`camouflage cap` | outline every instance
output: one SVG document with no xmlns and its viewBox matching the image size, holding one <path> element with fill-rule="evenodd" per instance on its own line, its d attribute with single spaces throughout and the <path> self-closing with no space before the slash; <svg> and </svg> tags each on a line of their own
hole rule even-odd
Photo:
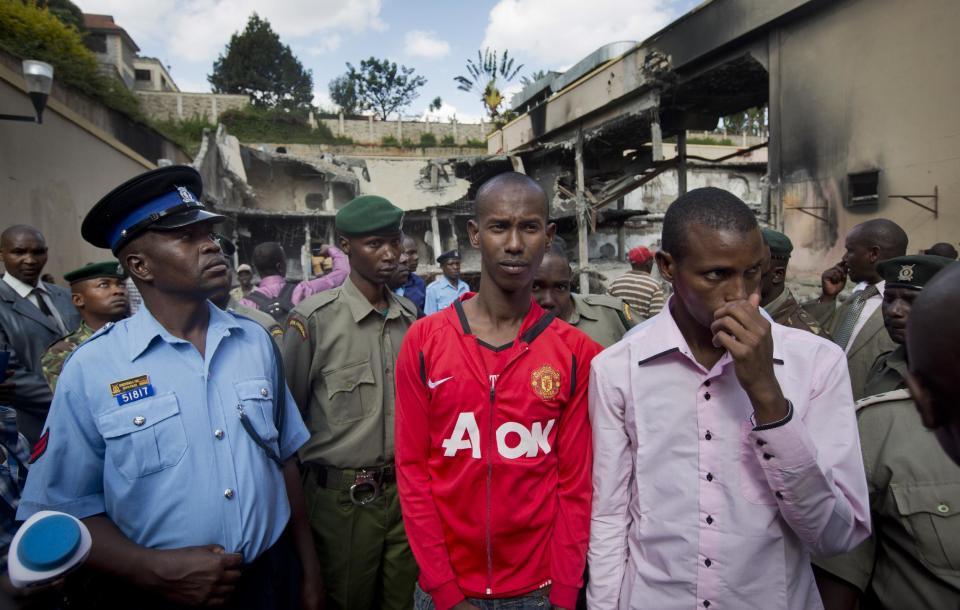
<svg viewBox="0 0 960 610">
<path fill-rule="evenodd" d="M 909 255 L 888 259 L 880 262 L 877 266 L 878 273 L 886 282 L 886 287 L 901 287 L 921 290 L 941 269 L 957 262 L 949 258 L 933 255 Z"/>
<path fill-rule="evenodd" d="M 335 218 L 335 227 L 340 233 L 351 236 L 358 236 L 376 234 L 391 234 L 400 233 L 404 212 L 382 196 L 365 195 L 353 199 L 338 211 Z"/>
<path fill-rule="evenodd" d="M 790 239 L 784 234 L 769 228 L 763 227 L 761 230 L 764 242 L 770 247 L 772 258 L 789 259 L 793 249 L 793 245 Z"/>
<path fill-rule="evenodd" d="M 71 284 L 88 279 L 106 277 L 122 279 L 126 277 L 126 273 L 118 261 L 113 260 L 96 263 L 90 263 L 78 269 L 69 272 L 64 275 L 64 280 Z"/>
</svg>

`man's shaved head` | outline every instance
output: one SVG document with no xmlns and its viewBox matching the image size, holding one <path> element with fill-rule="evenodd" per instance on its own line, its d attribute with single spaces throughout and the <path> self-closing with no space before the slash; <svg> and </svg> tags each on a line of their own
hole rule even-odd
<svg viewBox="0 0 960 610">
<path fill-rule="evenodd" d="M 908 237 L 905 231 L 894 222 L 887 219 L 873 219 L 857 225 L 850 233 L 856 232 L 856 239 L 866 247 L 878 247 L 880 254 L 880 260 L 884 260 L 905 255 L 908 244 Z"/>
<path fill-rule="evenodd" d="M 955 378 L 960 365 L 960 306 L 960 264 L 954 263 L 939 271 L 924 288 L 913 303 L 907 325 L 907 347 L 909 367 L 908 384 L 926 426 L 937 428 L 938 439 L 949 455 L 960 464 L 960 401 L 956 399 Z"/>
<path fill-rule="evenodd" d="M 4 230 L 0 235 L 0 248 L 9 243 L 15 238 L 23 235 L 27 235 L 37 237 L 41 242 L 45 241 L 41 232 L 36 228 L 29 225 L 20 224 L 18 225 L 13 225 Z"/>
<path fill-rule="evenodd" d="M 506 197 L 517 200 L 536 199 L 542 201 L 544 220 L 548 219 L 549 213 L 549 208 L 546 194 L 541 186 L 534 180 L 528 176 L 517 172 L 505 172 L 488 180 L 478 189 L 475 200 L 475 218 L 479 219 L 485 211 L 486 205 L 494 200 Z"/>
</svg>

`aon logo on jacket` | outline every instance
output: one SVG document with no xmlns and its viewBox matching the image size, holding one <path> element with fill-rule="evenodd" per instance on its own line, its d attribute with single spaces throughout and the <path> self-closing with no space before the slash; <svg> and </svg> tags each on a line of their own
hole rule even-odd
<svg viewBox="0 0 960 610">
<path fill-rule="evenodd" d="M 555 423 L 553 418 L 544 423 L 535 421 L 530 429 L 517 422 L 507 422 L 499 426 L 496 431 L 497 450 L 501 456 L 507 459 L 515 459 L 521 457 L 536 457 L 541 450 L 545 456 L 550 453 L 551 449 L 548 438 Z M 478 459 L 482 457 L 479 428 L 473 412 L 464 412 L 459 415 L 451 436 L 442 442 L 445 457 L 455 457 L 460 450 L 471 450 L 471 458 Z"/>
</svg>

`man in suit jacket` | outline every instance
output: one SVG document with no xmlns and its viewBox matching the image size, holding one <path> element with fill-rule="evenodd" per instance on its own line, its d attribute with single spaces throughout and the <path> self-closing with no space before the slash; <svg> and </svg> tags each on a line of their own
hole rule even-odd
<svg viewBox="0 0 960 610">
<path fill-rule="evenodd" d="M 873 363 L 880 354 L 891 351 L 896 347 L 884 327 L 881 308 L 885 283 L 877 270 L 877 263 L 883 260 L 905 255 L 908 241 L 906 233 L 895 223 L 886 219 L 874 219 L 855 226 L 846 236 L 845 245 L 846 251 L 841 262 L 823 273 L 821 280 L 822 293 L 818 300 L 804 304 L 804 307 L 846 352 L 854 398 L 862 397 L 866 381 Z M 844 287 L 848 278 L 856 284 L 850 297 L 837 308 L 835 299 Z"/>
<path fill-rule="evenodd" d="M 40 360 L 46 347 L 76 329 L 80 321 L 79 313 L 72 304 L 70 293 L 62 288 L 39 280 L 47 259 L 47 247 L 43 235 L 35 228 L 23 224 L 8 227 L 0 236 L 0 255 L 5 271 L 0 283 L 0 350 L 10 351 L 9 368 L 15 372 L 8 381 L 14 383 L 12 407 L 16 410 L 19 431 L 33 444 L 38 440 L 52 397 L 50 388 L 43 376 Z"/>
</svg>

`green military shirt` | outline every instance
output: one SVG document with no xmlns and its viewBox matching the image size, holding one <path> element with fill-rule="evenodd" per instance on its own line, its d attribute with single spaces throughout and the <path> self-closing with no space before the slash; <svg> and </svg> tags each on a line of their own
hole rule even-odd
<svg viewBox="0 0 960 610">
<path fill-rule="evenodd" d="M 227 310 L 232 310 L 236 313 L 249 318 L 255 321 L 267 330 L 278 346 L 282 347 L 284 331 L 280 323 L 267 313 L 245 306 L 236 301 L 231 292 L 231 297 L 227 305 Z"/>
<path fill-rule="evenodd" d="M 311 433 L 311 438 L 300 450 L 300 460 L 343 469 L 383 466 L 394 461 L 394 421 L 395 411 L 394 368 L 405 332 L 416 319 L 417 311 L 412 302 L 386 291 L 389 306 L 385 313 L 376 311 L 349 278 L 340 287 L 319 293 L 301 302 L 290 314 L 284 338 L 283 353 L 288 385 Z"/>
<path fill-rule="evenodd" d="M 884 353 L 877 357 L 868 375 L 864 388 L 863 395 L 867 397 L 876 395 L 907 387 L 904 380 L 907 372 L 906 350 L 904 345 L 898 345 L 893 351 Z"/>
<path fill-rule="evenodd" d="M 634 326 L 633 318 L 630 307 L 621 298 L 604 295 L 588 295 L 572 294 L 574 309 L 567 322 L 576 327 L 605 348 L 619 341 L 627 331 Z"/>
<path fill-rule="evenodd" d="M 790 290 L 786 286 L 780 295 L 763 307 L 774 321 L 782 325 L 808 331 L 818 335 L 824 335 L 823 330 L 815 318 L 799 304 Z"/>
<path fill-rule="evenodd" d="M 80 325 L 76 330 L 62 338 L 48 347 L 41 357 L 42 372 L 52 391 L 56 389 L 57 381 L 67 357 L 81 344 L 96 332 L 82 320 Z"/>
<path fill-rule="evenodd" d="M 859 431 L 869 492 L 873 535 L 850 553 L 814 561 L 817 565 L 864 591 L 871 587 L 883 608 L 960 608 L 960 470 L 942 450 L 932 431 L 923 427 L 919 414 L 907 390 L 897 390 L 857 401 Z"/>
</svg>

